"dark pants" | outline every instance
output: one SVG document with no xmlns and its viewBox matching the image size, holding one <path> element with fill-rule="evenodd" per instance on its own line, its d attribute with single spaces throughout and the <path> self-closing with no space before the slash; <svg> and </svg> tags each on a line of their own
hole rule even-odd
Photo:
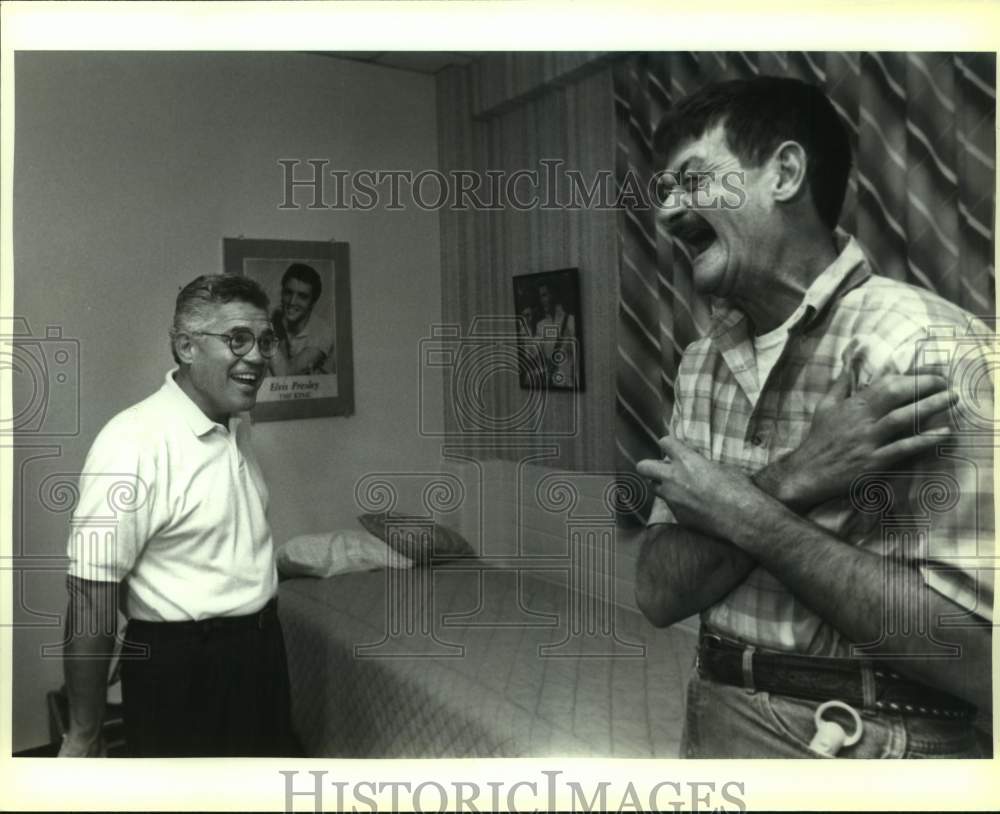
<svg viewBox="0 0 1000 814">
<path fill-rule="evenodd" d="M 252 616 L 210 619 L 198 622 L 154 623 L 131 620 L 128 625 L 122 664 L 124 715 L 128 753 L 134 757 L 288 756 L 300 754 L 291 729 L 289 684 L 284 643 L 275 600 L 263 610 Z M 148 647 L 148 657 L 143 657 L 135 651 Z"/>
</svg>

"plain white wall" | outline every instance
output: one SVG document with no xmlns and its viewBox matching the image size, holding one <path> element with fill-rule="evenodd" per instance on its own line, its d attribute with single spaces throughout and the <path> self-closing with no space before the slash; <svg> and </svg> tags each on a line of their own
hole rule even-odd
<svg viewBox="0 0 1000 814">
<path fill-rule="evenodd" d="M 355 524 L 354 483 L 367 472 L 438 468 L 439 442 L 417 435 L 417 345 L 441 314 L 438 214 L 407 208 L 403 211 L 279 211 L 282 194 L 280 158 L 327 158 L 339 170 L 437 168 L 434 86 L 431 77 L 306 54 L 22 53 L 16 59 L 15 209 L 14 214 L 15 314 L 28 318 L 34 336 L 58 325 L 64 337 L 80 342 L 79 407 L 73 387 L 50 390 L 46 416 L 53 427 L 67 426 L 79 409 L 79 434 L 68 437 L 21 436 L 15 459 L 14 553 L 30 556 L 39 569 L 26 574 L 15 589 L 14 751 L 48 740 L 44 695 L 62 683 L 60 660 L 40 657 L 41 646 L 61 641 L 59 618 L 66 600 L 60 560 L 65 550 L 69 504 L 56 495 L 40 493 L 47 475 L 78 473 L 94 435 L 112 415 L 156 390 L 171 363 L 166 334 L 177 289 L 198 274 L 222 271 L 222 237 L 340 240 L 350 243 L 356 412 L 354 416 L 256 424 L 256 447 L 271 488 L 271 516 L 276 542 L 297 534 Z M 424 387 L 431 409 L 440 414 L 440 387 Z M 15 374 L 15 408 L 26 384 Z"/>
</svg>

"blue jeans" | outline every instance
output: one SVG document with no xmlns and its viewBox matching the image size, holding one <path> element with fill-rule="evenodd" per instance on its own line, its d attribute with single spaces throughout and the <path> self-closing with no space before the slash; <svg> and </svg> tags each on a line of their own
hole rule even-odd
<svg viewBox="0 0 1000 814">
<path fill-rule="evenodd" d="M 809 744 L 815 734 L 814 713 L 819 703 L 765 692 L 753 692 L 701 678 L 694 669 L 688 685 L 686 714 L 679 756 L 689 758 L 811 758 L 826 757 L 811 750 Z M 837 758 L 983 758 L 988 756 L 981 747 L 974 727 L 968 722 L 945 721 L 892 714 L 874 714 L 859 710 L 863 723 L 863 734 L 858 744 L 840 749 Z M 847 733 L 853 732 L 854 726 L 848 718 L 826 715 L 841 723 Z"/>
</svg>

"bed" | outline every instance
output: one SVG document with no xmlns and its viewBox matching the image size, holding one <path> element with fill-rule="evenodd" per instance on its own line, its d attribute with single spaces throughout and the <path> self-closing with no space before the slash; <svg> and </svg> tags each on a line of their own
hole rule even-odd
<svg viewBox="0 0 1000 814">
<path fill-rule="evenodd" d="M 295 726 L 307 756 L 368 758 L 596 756 L 630 758 L 676 756 L 682 720 L 685 679 L 693 659 L 694 637 L 684 628 L 654 629 L 636 612 L 620 606 L 597 607 L 559 581 L 534 572 L 497 567 L 477 560 L 406 571 L 387 569 L 322 578 L 285 579 L 280 588 L 279 609 L 286 637 Z"/>
</svg>

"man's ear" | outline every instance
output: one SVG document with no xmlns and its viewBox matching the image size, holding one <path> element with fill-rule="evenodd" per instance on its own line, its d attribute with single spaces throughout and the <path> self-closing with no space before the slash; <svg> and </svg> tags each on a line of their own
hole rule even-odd
<svg viewBox="0 0 1000 814">
<path fill-rule="evenodd" d="M 787 141 L 780 144 L 773 156 L 774 167 L 776 171 L 772 191 L 774 200 L 785 202 L 793 200 L 801 192 L 805 190 L 807 165 L 807 155 L 802 145 L 794 141 Z"/>
<path fill-rule="evenodd" d="M 180 362 L 186 364 L 191 364 L 194 350 L 192 341 L 190 335 L 183 332 L 172 335 L 172 341 L 174 350 Z"/>
</svg>

